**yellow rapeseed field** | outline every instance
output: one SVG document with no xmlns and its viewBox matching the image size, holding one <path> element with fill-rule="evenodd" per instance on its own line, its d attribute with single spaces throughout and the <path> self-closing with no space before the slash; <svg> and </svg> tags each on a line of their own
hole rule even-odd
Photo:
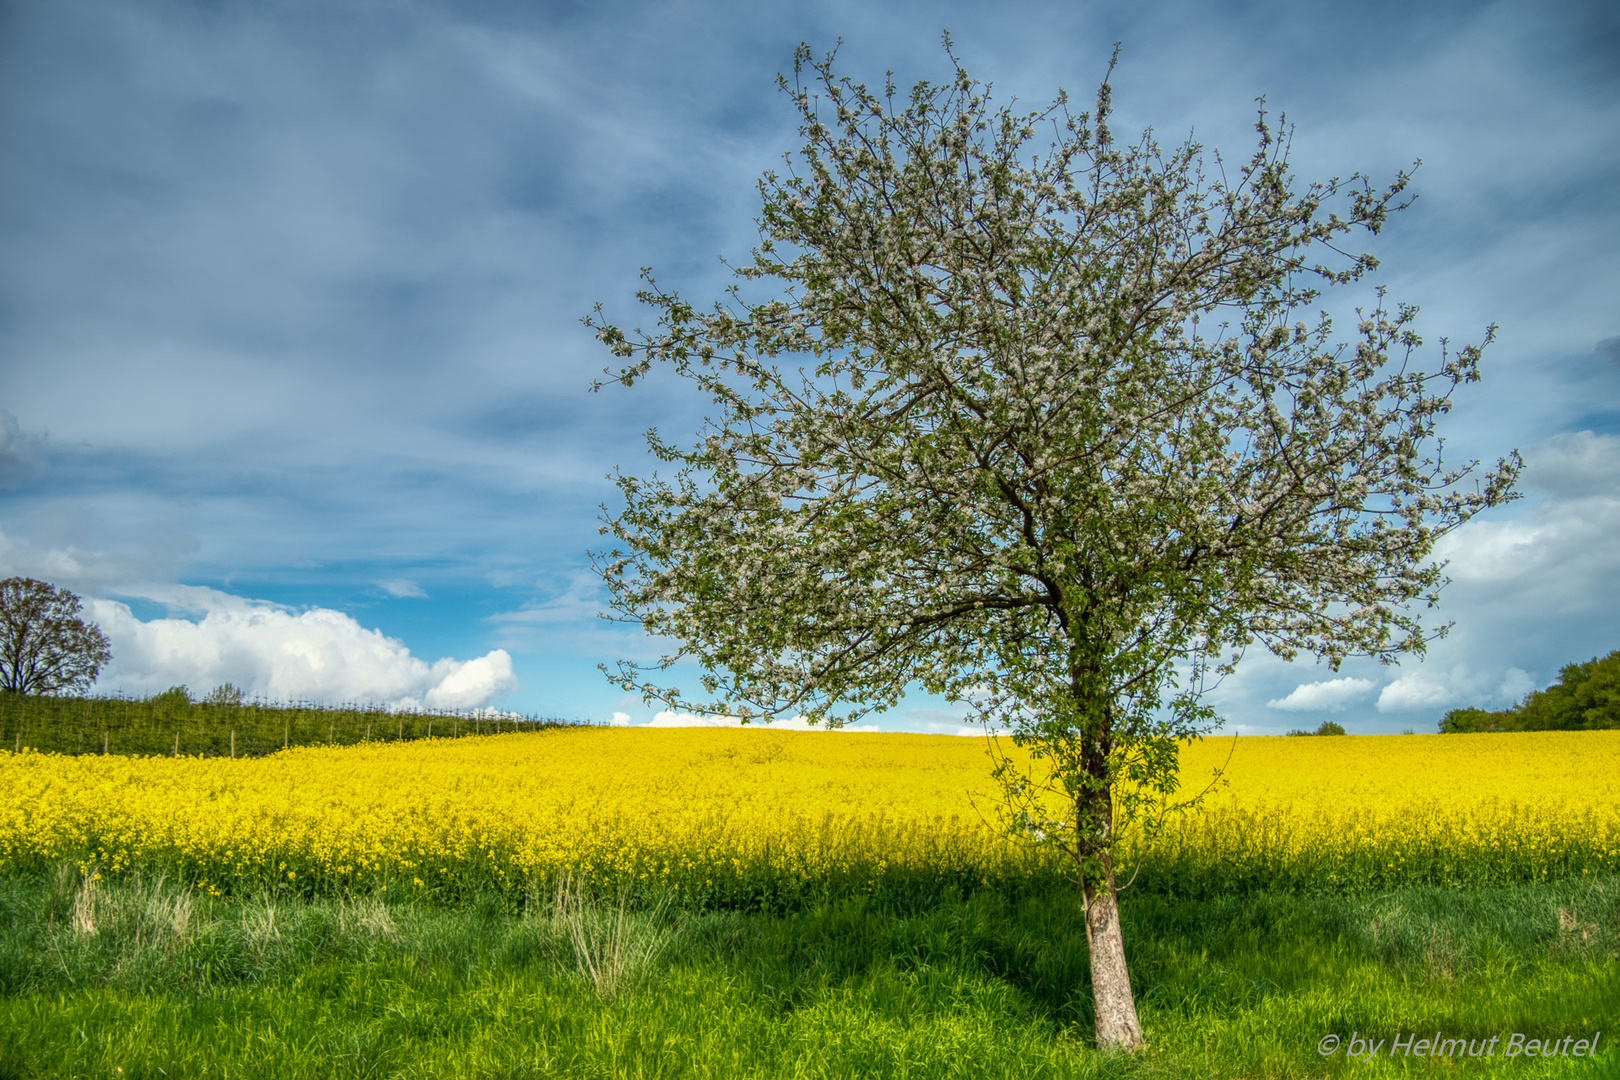
<svg viewBox="0 0 1620 1080">
<path fill-rule="evenodd" d="M 402 889 L 454 894 L 477 888 L 525 889 L 565 869 L 601 881 L 673 887 L 700 903 L 770 905 L 803 896 L 926 882 L 977 888 L 1055 873 L 1059 864 L 1002 833 L 983 739 L 942 736 L 720 729 L 579 728 L 468 739 L 293 750 L 258 759 L 142 758 L 0 753 L 0 872 L 15 872 L 69 858 L 113 872 L 146 869 L 180 873 L 211 890 L 256 889 L 274 883 L 305 890 Z M 1463 884 L 1620 871 L 1620 732 L 1316 738 L 1216 738 L 1188 746 L 1182 758 L 1185 787 L 1197 791 L 1223 762 L 1226 780 L 1198 811 L 1174 818 L 1155 842 L 1128 847 L 1124 861 L 1148 887 L 1197 892 L 1269 884 L 1340 890 L 1408 883 Z"/>
</svg>

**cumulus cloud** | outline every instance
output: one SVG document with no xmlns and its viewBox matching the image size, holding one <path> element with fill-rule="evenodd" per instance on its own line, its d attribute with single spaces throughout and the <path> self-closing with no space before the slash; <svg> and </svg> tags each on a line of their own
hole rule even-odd
<svg viewBox="0 0 1620 1080">
<path fill-rule="evenodd" d="M 1436 545 L 1435 556 L 1447 562 L 1446 573 L 1458 584 L 1535 593 L 1542 611 L 1551 603 L 1586 607 L 1605 598 L 1591 586 L 1620 577 L 1620 547 L 1611 539 L 1620 533 L 1620 436 L 1583 432 L 1560 435 L 1527 454 L 1524 486 L 1541 497 L 1528 520 L 1475 520 L 1445 537 Z"/>
<path fill-rule="evenodd" d="M 1536 498 L 1530 515 L 1513 521 L 1478 518 L 1435 543 L 1435 557 L 1448 563 L 1445 571 L 1470 599 L 1491 602 L 1513 601 L 1517 617 L 1561 617 L 1593 610 L 1613 610 L 1615 581 L 1620 581 L 1620 545 L 1613 541 L 1620 533 L 1620 436 L 1599 436 L 1583 430 L 1557 436 L 1528 453 L 1524 467 L 1524 487 Z"/>
<path fill-rule="evenodd" d="M 1267 707 L 1286 711 L 1340 711 L 1348 704 L 1363 697 L 1373 689 L 1375 684 L 1367 679 L 1345 677 L 1336 679 L 1301 684 L 1285 697 L 1268 701 Z"/>
<path fill-rule="evenodd" d="M 615 727 L 626 727 L 630 725 L 631 718 L 628 714 L 621 711 L 615 711 L 612 715 L 609 722 L 610 726 Z"/>
<path fill-rule="evenodd" d="M 1612 648 L 1616 625 L 1613 599 L 1620 576 L 1620 507 L 1620 436 L 1582 431 L 1561 434 L 1527 452 L 1523 481 L 1529 512 L 1505 519 L 1482 515 L 1442 539 L 1435 548 L 1453 582 L 1442 605 L 1457 621 L 1456 634 L 1433 647 L 1426 661 L 1382 689 L 1375 706 L 1380 713 L 1472 707 L 1508 707 L 1548 680 L 1560 665 Z"/>
<path fill-rule="evenodd" d="M 201 692 L 228 680 L 254 696 L 280 701 L 367 702 L 398 708 L 476 709 L 486 707 L 497 694 L 517 687 L 509 654 L 499 649 L 472 660 L 441 659 L 431 664 L 413 655 L 402 642 L 361 626 L 353 617 L 335 610 L 314 608 L 301 612 L 200 587 L 168 586 L 146 590 L 146 598 L 166 602 L 171 608 L 200 613 L 201 618 L 167 617 L 141 621 L 126 603 L 104 599 L 88 600 L 85 609 L 111 640 L 113 660 L 96 683 L 101 692 L 150 693 L 181 683 Z"/>
<path fill-rule="evenodd" d="M 1446 671 L 1420 670 L 1392 682 L 1383 688 L 1376 705 L 1379 712 L 1466 707 L 1500 708 L 1512 704 L 1537 687 L 1534 681 L 1522 668 L 1510 667 L 1503 671 L 1474 671 L 1466 664 L 1459 664 Z"/>
<path fill-rule="evenodd" d="M 428 594 L 415 582 L 407 579 L 391 579 L 378 582 L 378 585 L 390 595 L 397 598 L 417 598 L 426 599 Z"/>
</svg>

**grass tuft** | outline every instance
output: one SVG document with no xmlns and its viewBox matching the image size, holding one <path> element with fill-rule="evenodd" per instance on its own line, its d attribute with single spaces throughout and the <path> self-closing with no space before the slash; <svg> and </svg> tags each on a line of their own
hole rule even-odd
<svg viewBox="0 0 1620 1080">
<path fill-rule="evenodd" d="M 575 967 L 601 1000 L 609 1002 L 640 989 L 649 979 L 659 959 L 673 938 L 673 931 L 662 920 L 670 900 L 667 892 L 660 896 L 650 911 L 632 911 L 628 887 L 619 887 L 615 903 L 605 904 L 588 896 L 581 881 L 566 874 L 560 877 L 555 892 L 553 919 L 567 940 Z"/>
</svg>

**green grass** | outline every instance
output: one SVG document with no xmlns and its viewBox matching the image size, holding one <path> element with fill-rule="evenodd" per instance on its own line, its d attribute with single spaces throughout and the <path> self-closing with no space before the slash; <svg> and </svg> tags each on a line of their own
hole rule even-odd
<svg viewBox="0 0 1620 1080">
<path fill-rule="evenodd" d="M 380 706 L 327 706 L 254 702 L 236 705 L 189 702 L 171 692 L 144 699 L 25 695 L 0 691 L 0 748 L 71 754 L 262 756 L 290 746 L 351 745 L 366 741 L 392 741 L 452 737 L 564 726 L 564 721 L 508 715 L 497 718 L 453 711 L 390 711 Z"/>
<path fill-rule="evenodd" d="M 570 906 L 544 896 L 513 912 L 492 896 L 457 909 L 351 900 L 210 900 L 149 879 L 85 888 L 68 870 L 43 879 L 0 881 L 0 1077 L 1364 1077 L 1442 1075 L 1587 1078 L 1620 1074 L 1620 1057 L 1606 1044 L 1597 1059 L 1439 1061 L 1383 1056 L 1368 1064 L 1316 1053 L 1325 1034 L 1360 1035 L 1587 1037 L 1620 1021 L 1620 879 L 1465 892 L 1415 889 L 1372 898 L 1264 894 L 1199 901 L 1128 895 L 1123 904 L 1126 939 L 1150 1051 L 1133 1059 L 1109 1059 L 1093 1051 L 1082 912 L 1067 892 L 961 898 L 899 894 L 829 904 L 786 915 L 619 910 L 611 902 Z M 617 930 L 625 954 L 655 952 L 603 986 L 583 972 L 582 943 L 600 959 Z"/>
</svg>

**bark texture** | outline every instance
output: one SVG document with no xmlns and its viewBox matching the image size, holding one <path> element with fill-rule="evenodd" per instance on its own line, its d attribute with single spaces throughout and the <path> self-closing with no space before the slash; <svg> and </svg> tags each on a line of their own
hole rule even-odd
<svg viewBox="0 0 1620 1080">
<path fill-rule="evenodd" d="M 1134 1050 L 1142 1047 L 1143 1042 L 1124 950 L 1111 860 L 1104 856 L 1107 867 L 1105 878 L 1100 884 L 1087 881 L 1084 887 L 1086 903 L 1086 925 L 1095 1014 L 1095 1031 L 1098 1048 L 1103 1051 Z"/>
</svg>

